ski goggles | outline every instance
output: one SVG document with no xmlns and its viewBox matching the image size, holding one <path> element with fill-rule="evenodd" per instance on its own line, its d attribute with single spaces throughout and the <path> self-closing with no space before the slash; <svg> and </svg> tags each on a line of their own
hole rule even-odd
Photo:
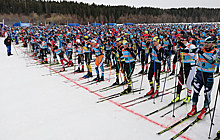
<svg viewBox="0 0 220 140">
<path fill-rule="evenodd" d="M 207 44 L 212 43 L 213 43 L 213 41 L 205 41 L 205 43 L 209 43 Z"/>
</svg>

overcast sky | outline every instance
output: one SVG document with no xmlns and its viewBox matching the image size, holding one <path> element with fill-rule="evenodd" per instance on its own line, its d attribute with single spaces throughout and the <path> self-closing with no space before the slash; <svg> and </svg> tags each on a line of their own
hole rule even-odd
<svg viewBox="0 0 220 140">
<path fill-rule="evenodd" d="M 150 7 L 167 8 L 171 8 L 188 7 L 198 7 L 215 8 L 220 8 L 220 0 L 78 0 L 77 1 L 78 2 L 82 2 L 92 4 L 93 2 L 96 4 L 101 5 L 99 4 L 110 5 L 125 5 L 139 7 Z M 77 0 L 68 0 L 66 1 L 75 1 Z M 59 1 L 64 1 L 62 0 L 56 0 Z"/>
</svg>

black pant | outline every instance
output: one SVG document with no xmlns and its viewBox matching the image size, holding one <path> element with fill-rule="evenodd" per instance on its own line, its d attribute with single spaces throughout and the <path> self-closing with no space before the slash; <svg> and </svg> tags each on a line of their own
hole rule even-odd
<svg viewBox="0 0 220 140">
<path fill-rule="evenodd" d="M 84 58 L 83 54 L 78 54 L 78 64 L 81 64 L 79 63 L 83 64 Z"/>
<path fill-rule="evenodd" d="M 130 62 L 132 63 L 124 63 L 124 72 L 126 75 L 127 80 L 128 82 L 129 87 L 130 86 L 132 82 L 131 80 L 131 76 L 134 70 L 135 66 L 135 62 Z"/>
<path fill-rule="evenodd" d="M 142 50 L 141 53 L 141 62 L 142 70 L 144 70 L 144 66 L 148 63 L 148 53 L 147 55 L 145 50 Z"/>
<path fill-rule="evenodd" d="M 88 66 L 91 62 L 90 55 L 89 54 L 91 53 L 84 53 L 85 57 L 85 61 L 87 65 L 88 63 Z"/>
<path fill-rule="evenodd" d="M 43 61 L 45 56 L 46 58 L 46 49 L 41 49 L 40 51 L 42 59 Z"/>
<path fill-rule="evenodd" d="M 148 76 L 148 80 L 151 81 L 152 81 L 153 75 L 154 77 L 154 71 L 155 73 L 155 79 L 158 84 L 159 84 L 160 80 L 160 75 L 161 67 L 161 63 L 159 63 L 155 62 L 155 69 L 154 66 L 154 61 L 152 60 L 150 64 L 150 66 Z"/>
<path fill-rule="evenodd" d="M 72 51 L 68 51 L 68 59 L 71 60 L 72 60 L 72 54 L 73 52 Z"/>
</svg>

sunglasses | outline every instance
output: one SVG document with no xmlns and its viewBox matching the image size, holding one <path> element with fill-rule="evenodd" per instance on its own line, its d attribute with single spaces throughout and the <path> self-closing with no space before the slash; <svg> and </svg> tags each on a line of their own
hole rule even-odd
<svg viewBox="0 0 220 140">
<path fill-rule="evenodd" d="M 206 41 L 204 42 L 209 44 L 210 43 L 214 43 L 211 41 Z"/>
<path fill-rule="evenodd" d="M 180 39 L 180 41 L 187 41 L 187 39 Z"/>
</svg>

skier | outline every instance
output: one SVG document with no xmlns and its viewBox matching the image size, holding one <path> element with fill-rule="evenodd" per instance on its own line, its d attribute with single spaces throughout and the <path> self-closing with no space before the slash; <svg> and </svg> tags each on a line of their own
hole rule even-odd
<svg viewBox="0 0 220 140">
<path fill-rule="evenodd" d="M 163 57 L 164 55 L 163 60 L 163 68 L 161 72 L 165 72 L 166 61 L 168 61 L 168 68 L 167 72 L 168 72 L 172 71 L 170 69 L 170 62 L 171 54 L 172 42 L 169 38 L 169 36 L 165 34 L 163 37 L 164 38 L 162 42 L 164 43 L 162 44 L 165 50 L 164 54 Z"/>
<path fill-rule="evenodd" d="M 64 57 L 64 53 L 58 46 L 54 44 L 53 49 L 56 54 L 59 55 L 61 64 L 62 64 L 62 69 L 59 71 L 61 72 L 65 71 L 65 66 L 63 62 L 63 61 L 67 62 L 68 65 L 69 63 Z"/>
<path fill-rule="evenodd" d="M 48 49 L 47 40 L 42 38 L 41 40 L 42 40 L 40 47 L 40 52 L 42 60 L 41 64 L 42 63 L 43 64 L 48 64 L 47 57 L 47 53 Z"/>
<path fill-rule="evenodd" d="M 121 66 L 122 68 L 121 59 L 121 58 L 123 54 L 122 55 L 121 49 L 122 47 L 120 38 L 119 37 L 116 41 L 116 46 L 113 47 L 112 51 L 112 55 L 116 57 L 113 58 L 115 58 L 116 64 L 116 79 L 115 83 L 112 84 L 115 85 L 119 85 L 119 74 L 120 68 L 122 72 L 122 70 Z M 123 57 L 122 59 L 124 59 Z"/>
<path fill-rule="evenodd" d="M 205 87 L 204 92 L 205 97 L 204 106 L 201 112 L 197 117 L 199 119 L 203 119 L 211 101 L 210 95 L 211 93 L 214 82 L 213 74 L 215 71 L 215 69 L 216 65 L 215 60 L 218 54 L 219 50 L 213 47 L 214 45 L 214 41 L 213 37 L 210 37 L 210 36 L 205 39 L 205 46 L 200 48 L 195 49 L 195 52 L 197 52 L 199 56 L 198 63 L 198 65 L 196 75 L 194 79 L 193 88 L 194 86 L 194 91 L 192 101 L 193 102 L 192 109 L 187 115 L 189 116 L 193 116 L 197 111 L 197 105 L 199 93 L 203 86 Z"/>
<path fill-rule="evenodd" d="M 184 100 L 185 103 L 188 103 L 191 99 L 192 88 L 191 84 L 196 71 L 196 65 L 195 61 L 196 57 L 195 53 L 186 53 L 186 51 L 191 50 L 196 48 L 196 46 L 192 44 L 188 43 L 188 36 L 187 34 L 183 34 L 185 35 L 181 36 L 179 44 L 180 48 L 180 53 L 178 56 L 177 61 L 180 57 L 181 61 L 181 65 L 178 78 L 177 94 L 176 98 L 172 100 L 172 102 L 176 102 L 180 100 L 180 96 L 182 88 L 182 86 L 184 83 L 184 78 L 185 76 L 185 80 L 187 88 L 187 95 L 185 99 Z"/>
<path fill-rule="evenodd" d="M 91 47 L 92 49 L 95 53 L 96 57 L 95 61 L 96 67 L 95 67 L 97 75 L 98 76 L 94 79 L 92 80 L 95 81 L 99 81 L 97 82 L 104 81 L 104 66 L 103 68 L 104 57 L 103 52 L 101 48 L 98 43 L 94 40 L 92 40 L 91 43 Z M 100 67 L 101 71 L 102 71 L 101 75 L 101 79 L 99 76 L 99 72 L 98 68 Z"/>
<path fill-rule="evenodd" d="M 124 66 L 124 70 L 123 68 L 124 75 L 127 81 L 128 86 L 129 87 L 122 92 L 126 94 L 127 94 L 131 92 L 131 87 L 132 81 L 131 77 L 135 67 L 135 59 L 136 57 L 134 53 L 132 48 L 127 46 L 129 45 L 128 42 L 126 42 L 123 44 L 122 53 L 125 61 Z"/>
<path fill-rule="evenodd" d="M 78 54 L 78 69 L 74 72 L 84 72 L 84 57 L 83 53 L 82 44 L 79 38 L 78 40 L 77 38 L 76 43 L 77 47 L 76 47 Z M 82 68 L 80 71 L 80 67 L 82 64 Z"/>
<path fill-rule="evenodd" d="M 93 77 L 92 73 L 91 62 L 91 52 L 90 48 L 91 44 L 88 40 L 89 39 L 88 36 L 84 36 L 84 40 L 83 45 L 84 43 L 83 47 L 84 45 L 83 50 L 85 58 L 86 68 L 87 66 L 87 71 L 88 71 L 86 75 L 83 76 L 83 78 L 86 78 Z"/>
<path fill-rule="evenodd" d="M 143 37 L 144 39 L 141 43 L 141 47 L 142 45 L 141 50 L 141 68 L 142 68 L 140 72 L 139 73 L 139 74 L 143 74 L 146 73 L 147 75 L 148 63 L 148 50 L 149 52 L 148 48 L 150 43 L 150 40 L 148 40 L 148 36 L 150 36 L 148 34 L 144 34 Z M 144 68 L 146 65 L 146 69 L 144 73 Z"/>
<path fill-rule="evenodd" d="M 151 95 L 151 97 L 156 97 L 158 95 L 158 91 L 160 86 L 160 80 L 161 63 L 164 51 L 164 49 L 159 42 L 160 42 L 160 39 L 156 36 L 155 36 L 152 41 L 153 41 L 153 46 L 151 46 L 149 50 L 149 54 L 151 54 L 151 59 L 149 71 L 148 75 L 148 79 L 151 87 L 150 91 L 146 93 L 146 96 Z M 155 78 L 157 86 L 156 87 L 156 91 L 154 91 L 154 85 L 152 79 L 153 75 Z"/>
</svg>

